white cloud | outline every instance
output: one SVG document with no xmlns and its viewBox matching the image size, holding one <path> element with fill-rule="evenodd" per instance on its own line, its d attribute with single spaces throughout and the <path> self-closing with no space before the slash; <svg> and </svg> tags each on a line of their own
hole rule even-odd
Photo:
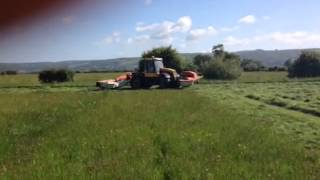
<svg viewBox="0 0 320 180">
<path fill-rule="evenodd" d="M 153 38 L 149 35 L 139 35 L 137 36 L 133 36 L 135 37 L 128 38 L 127 43 L 130 44 L 135 44 L 133 45 L 140 44 L 147 44 L 147 43 L 153 46 L 164 46 L 171 45 L 173 42 L 174 38 L 170 36 L 169 37 L 156 39 Z"/>
<path fill-rule="evenodd" d="M 244 17 L 243 17 L 237 21 L 239 22 L 237 23 L 248 24 L 254 24 L 256 21 L 256 17 L 253 15 L 248 15 Z"/>
<path fill-rule="evenodd" d="M 136 31 L 139 32 L 149 31 L 153 30 L 159 26 L 161 25 L 159 24 L 154 24 L 146 25 L 143 23 L 137 23 Z"/>
<path fill-rule="evenodd" d="M 128 41 L 126 41 L 130 44 L 135 43 L 144 43 L 149 41 L 150 40 L 150 36 L 148 35 L 139 35 L 141 36 L 136 36 L 132 38 L 128 38 Z"/>
<path fill-rule="evenodd" d="M 183 16 L 177 20 L 177 22 L 168 21 L 164 21 L 161 23 L 146 24 L 142 23 L 137 23 L 136 30 L 137 32 L 142 33 L 142 32 L 151 34 L 151 38 L 159 39 L 166 38 L 170 37 L 172 34 L 180 32 L 185 32 L 189 31 L 192 26 L 192 19 L 188 16 Z"/>
<path fill-rule="evenodd" d="M 75 19 L 74 16 L 66 16 L 62 18 L 62 22 L 65 24 L 71 24 L 74 20 Z"/>
<path fill-rule="evenodd" d="M 104 37 L 103 44 L 110 44 L 119 43 L 121 40 L 121 36 L 120 38 L 121 34 L 118 32 L 113 32 L 113 33 L 105 38 Z"/>
<path fill-rule="evenodd" d="M 144 0 L 144 4 L 147 5 L 148 5 L 152 4 L 153 0 Z"/>
<path fill-rule="evenodd" d="M 232 36 L 227 36 L 229 37 L 225 38 L 224 43 L 225 45 L 230 46 L 243 46 L 248 45 L 250 40 L 249 40 L 245 38 L 236 38 Z"/>
<path fill-rule="evenodd" d="M 294 32 L 284 33 L 280 32 L 276 32 L 266 36 L 265 38 L 269 39 L 276 42 L 280 42 L 284 44 L 286 44 L 300 46 L 300 47 L 304 45 L 305 44 L 312 44 L 315 46 L 319 46 L 320 42 L 320 33 L 312 33 L 301 31 L 298 31 Z"/>
<path fill-rule="evenodd" d="M 186 38 L 187 41 L 193 41 L 198 40 L 202 38 L 214 35 L 215 35 L 219 32 L 216 29 L 211 26 L 207 27 L 209 28 L 197 29 L 195 29 L 191 30 Z"/>
<path fill-rule="evenodd" d="M 280 49 L 303 48 L 309 48 L 318 47 L 320 43 L 320 33 L 318 32 L 294 31 L 296 32 L 275 32 L 254 36 L 255 37 L 238 38 L 231 36 L 225 38 L 224 43 L 226 46 L 232 49 L 246 49 L 250 48 L 261 49 Z"/>
<path fill-rule="evenodd" d="M 182 16 L 184 17 L 179 18 L 176 24 L 174 25 L 173 30 L 175 32 L 186 32 L 190 30 L 192 26 L 192 21 L 191 17 L 187 16 Z"/>
</svg>

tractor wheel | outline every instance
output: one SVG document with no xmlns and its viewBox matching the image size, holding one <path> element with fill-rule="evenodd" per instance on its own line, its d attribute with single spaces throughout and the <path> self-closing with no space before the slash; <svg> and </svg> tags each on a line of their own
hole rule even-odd
<svg viewBox="0 0 320 180">
<path fill-rule="evenodd" d="M 143 87 L 145 89 L 150 89 L 152 85 L 148 84 L 144 84 Z"/>
<path fill-rule="evenodd" d="M 180 81 L 178 80 L 176 81 L 174 81 L 172 85 L 172 88 L 180 88 L 181 86 Z"/>
<path fill-rule="evenodd" d="M 134 89 L 140 89 L 142 84 L 140 78 L 133 78 L 130 83 L 131 87 Z"/>
<path fill-rule="evenodd" d="M 159 82 L 160 89 L 164 89 L 168 87 L 168 83 L 166 78 L 162 76 L 161 75 Z"/>
</svg>

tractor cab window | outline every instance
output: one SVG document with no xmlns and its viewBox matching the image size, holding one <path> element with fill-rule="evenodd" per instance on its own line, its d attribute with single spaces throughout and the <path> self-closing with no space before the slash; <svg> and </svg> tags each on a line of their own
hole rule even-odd
<svg viewBox="0 0 320 180">
<path fill-rule="evenodd" d="M 146 72 L 151 73 L 155 73 L 156 71 L 154 61 L 146 61 L 146 70 L 145 68 Z"/>
</svg>

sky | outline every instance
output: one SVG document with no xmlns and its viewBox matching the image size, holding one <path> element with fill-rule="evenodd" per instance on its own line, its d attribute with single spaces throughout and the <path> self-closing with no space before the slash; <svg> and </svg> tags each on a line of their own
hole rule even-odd
<svg viewBox="0 0 320 180">
<path fill-rule="evenodd" d="M 319 10 L 320 0 L 270 0 L 266 1 L 248 0 L 138 0 L 122 0 L 112 2 L 107 0 L 91 0 L 90 3 L 84 3 L 61 10 L 40 15 L 25 22 L 17 23 L 6 27 L 5 31 L 0 31 L 0 62 L 31 62 L 102 59 L 125 57 L 136 57 L 141 55 L 143 51 L 156 47 L 171 45 L 180 52 L 188 53 L 195 52 L 209 52 L 213 45 L 223 43 L 227 51 L 234 51 L 260 49 L 270 50 L 277 49 L 314 48 L 320 48 L 320 15 Z"/>
</svg>

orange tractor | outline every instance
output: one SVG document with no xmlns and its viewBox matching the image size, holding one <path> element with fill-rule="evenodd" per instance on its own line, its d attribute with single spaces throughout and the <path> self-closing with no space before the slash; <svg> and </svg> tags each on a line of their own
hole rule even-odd
<svg viewBox="0 0 320 180">
<path fill-rule="evenodd" d="M 198 82 L 201 77 L 196 73 L 191 71 L 183 71 L 180 75 L 173 69 L 164 67 L 163 62 L 161 58 L 152 58 L 147 58 L 140 61 L 138 70 L 132 73 L 130 72 L 120 76 L 113 80 L 105 80 L 96 82 L 96 86 L 102 89 L 111 89 L 120 88 L 125 86 L 129 86 L 134 89 L 147 89 L 157 84 L 161 89 L 170 88 L 178 88 L 192 85 Z"/>
</svg>

